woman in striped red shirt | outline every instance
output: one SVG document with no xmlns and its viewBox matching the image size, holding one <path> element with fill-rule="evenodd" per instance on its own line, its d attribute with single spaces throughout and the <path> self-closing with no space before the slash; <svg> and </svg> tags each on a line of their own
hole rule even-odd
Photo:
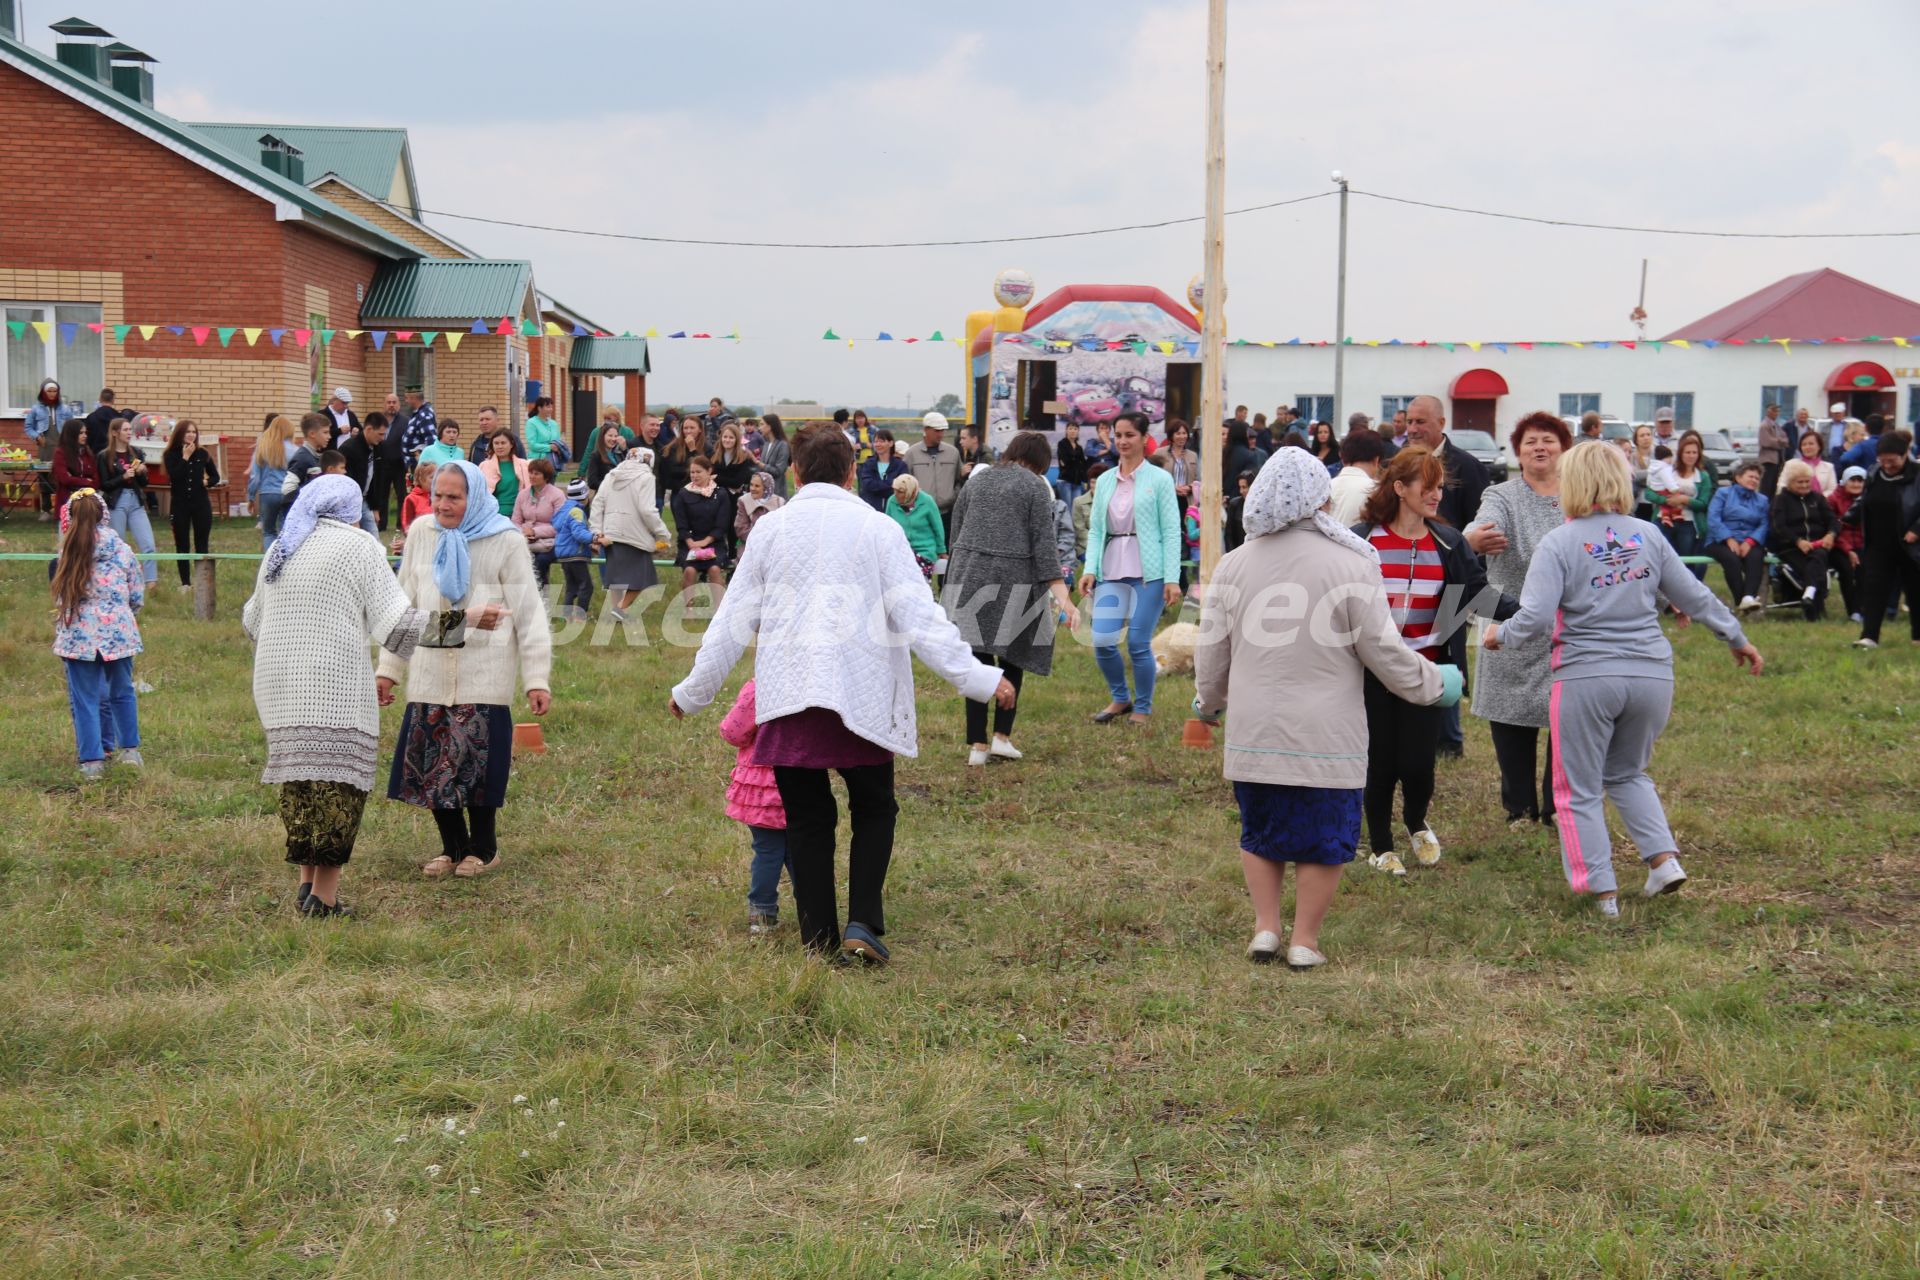
<svg viewBox="0 0 1920 1280">
<path fill-rule="evenodd" d="M 1439 520 L 1437 513 L 1447 477 L 1441 458 L 1425 447 L 1404 448 L 1383 469 L 1353 531 L 1368 540 L 1378 554 L 1390 613 L 1407 645 L 1434 663 L 1451 663 L 1465 670 L 1465 623 L 1474 611 L 1502 620 L 1516 611 L 1518 602 L 1489 587 L 1483 565 L 1459 532 Z M 1415 857 L 1422 866 L 1436 865 L 1443 851 L 1426 818 L 1434 790 L 1435 763 L 1441 723 L 1439 708 L 1401 701 L 1369 674 L 1363 688 L 1369 731 L 1369 756 L 1363 804 L 1374 868 L 1402 877 L 1407 870 L 1393 846 L 1392 805 L 1396 784 L 1401 792 L 1404 818 Z"/>
</svg>

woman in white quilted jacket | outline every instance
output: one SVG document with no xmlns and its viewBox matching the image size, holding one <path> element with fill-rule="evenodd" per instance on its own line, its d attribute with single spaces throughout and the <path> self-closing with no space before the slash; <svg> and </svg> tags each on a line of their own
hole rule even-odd
<svg viewBox="0 0 1920 1280">
<path fill-rule="evenodd" d="M 772 767 L 786 813 L 789 866 L 803 942 L 818 952 L 876 964 L 888 961 L 882 898 L 898 809 L 893 794 L 894 756 L 918 753 L 911 660 L 914 655 L 969 699 L 1013 707 L 1016 692 L 997 668 L 978 661 L 931 594 L 899 525 L 855 495 L 854 447 L 840 430 L 825 424 L 801 431 L 793 443 L 794 470 L 801 487 L 791 500 L 759 521 L 687 678 L 674 688 L 668 710 L 677 717 L 708 706 L 749 643 L 757 640 L 755 764 Z M 847 925 L 842 935 L 833 873 L 837 814 L 828 771 L 839 772 L 847 785 L 851 823 Z"/>
</svg>

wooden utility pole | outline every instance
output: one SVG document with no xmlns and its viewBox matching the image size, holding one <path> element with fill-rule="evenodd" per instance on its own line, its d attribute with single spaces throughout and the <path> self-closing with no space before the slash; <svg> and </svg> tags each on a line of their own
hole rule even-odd
<svg viewBox="0 0 1920 1280">
<path fill-rule="evenodd" d="M 1201 412 L 1199 426 L 1202 466 L 1201 541 L 1200 586 L 1209 583 L 1223 551 L 1223 518 L 1224 328 L 1225 288 L 1224 275 L 1224 144 L 1226 24 L 1227 0 L 1208 0 L 1208 92 L 1203 299 Z"/>
</svg>

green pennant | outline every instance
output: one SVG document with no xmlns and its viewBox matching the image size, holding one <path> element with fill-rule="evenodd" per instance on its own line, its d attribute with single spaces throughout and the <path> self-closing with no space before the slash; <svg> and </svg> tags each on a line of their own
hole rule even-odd
<svg viewBox="0 0 1920 1280">
<path fill-rule="evenodd" d="M 1881 342 L 1885 340 L 1881 335 L 1868 335 L 1860 341 L 1871 343 Z"/>
<path fill-rule="evenodd" d="M 323 346 L 328 345 L 332 341 L 336 331 L 332 329 L 323 329 L 318 331 Z"/>
<path fill-rule="evenodd" d="M 1146 354 L 1147 346 L 1146 342 L 1142 340 L 1137 340 L 1131 344 L 1132 353 L 1136 355 L 1142 355 Z"/>
<path fill-rule="evenodd" d="M 440 333 L 433 331 L 423 331 L 416 335 L 420 338 L 423 348 L 430 348 Z"/>
<path fill-rule="evenodd" d="M 114 341 L 120 343 L 124 343 L 133 326 L 129 324 L 115 324 L 113 328 Z"/>
<path fill-rule="evenodd" d="M 925 340 L 929 342 L 944 342 L 945 340 L 943 333 L 937 329 Z"/>
<path fill-rule="evenodd" d="M 1354 340 L 1350 336 L 1342 339 L 1343 345 L 1352 345 Z"/>
<path fill-rule="evenodd" d="M 227 347 L 231 339 L 238 331 L 238 327 L 219 327 L 216 332 L 222 347 Z"/>
<path fill-rule="evenodd" d="M 1439 344 L 1449 353 L 1454 352 L 1456 344 L 1449 342 L 1443 342 Z"/>
<path fill-rule="evenodd" d="M 1656 352 L 1661 351 L 1663 344 L 1663 340 L 1646 340 L 1642 343 Z"/>
<path fill-rule="evenodd" d="M 533 320 L 523 320 L 520 329 L 521 336 L 534 337 L 542 336 L 540 328 Z"/>
<path fill-rule="evenodd" d="M 839 337 L 830 326 L 823 335 L 823 340 L 839 341 Z"/>
<path fill-rule="evenodd" d="M 6 322 L 9 331 L 15 339 L 23 339 L 26 326 L 26 321 L 19 321 L 11 320 Z"/>
</svg>

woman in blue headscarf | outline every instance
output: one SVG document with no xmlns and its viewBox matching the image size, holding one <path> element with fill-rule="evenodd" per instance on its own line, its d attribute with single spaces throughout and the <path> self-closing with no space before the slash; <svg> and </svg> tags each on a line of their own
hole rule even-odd
<svg viewBox="0 0 1920 1280">
<path fill-rule="evenodd" d="M 510 709 L 517 687 L 524 685 L 528 707 L 537 717 L 548 711 L 551 637 L 527 542 L 497 509 L 480 468 L 465 460 L 442 464 L 433 477 L 433 521 L 408 534 L 397 582 L 417 609 L 464 614 L 502 603 L 507 611 L 493 631 L 467 633 L 463 647 L 417 648 L 406 662 L 383 650 L 375 683 L 381 706 L 393 702 L 395 684 L 405 675 L 408 698 L 389 780 L 389 798 L 432 810 L 443 848 L 421 868 L 428 878 L 479 876 L 497 865 L 496 812 L 505 802 L 514 725 Z"/>
</svg>

